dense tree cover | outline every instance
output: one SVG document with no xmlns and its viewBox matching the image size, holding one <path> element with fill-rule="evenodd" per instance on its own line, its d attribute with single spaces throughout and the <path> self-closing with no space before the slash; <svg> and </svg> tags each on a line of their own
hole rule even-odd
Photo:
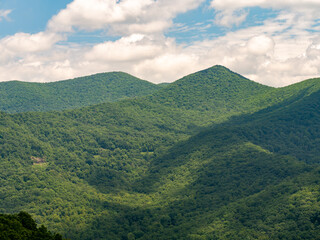
<svg viewBox="0 0 320 240">
<path fill-rule="evenodd" d="M 0 110 L 11 113 L 31 111 L 44 111 L 68 109 L 72 109 L 105 102 L 114 102 L 123 99 L 147 95 L 152 93 L 158 90 L 162 87 L 134 77 L 128 74 L 120 72 L 113 72 L 109 73 L 103 73 L 90 76 L 77 78 L 69 80 L 47 83 L 33 83 L 16 81 L 4 82 L 0 82 Z"/>
<path fill-rule="evenodd" d="M 320 138 L 319 125 L 320 83 L 318 79 L 310 80 L 284 88 L 276 89 L 256 84 L 222 67 L 217 66 L 184 78 L 166 86 L 151 96 L 59 112 L 9 114 L 0 112 L 0 211 L 10 213 L 26 210 L 41 224 L 45 224 L 51 231 L 60 232 L 66 237 L 74 239 L 317 239 L 320 234 L 319 224 L 320 204 L 319 188 L 320 174 L 318 142 Z"/>
<path fill-rule="evenodd" d="M 38 228 L 36 223 L 28 213 L 22 211 L 18 214 L 0 214 L 0 239 L 3 240 L 62 240 L 62 236 L 59 234 L 54 234 L 48 231 L 46 227 L 42 225 Z"/>
</svg>

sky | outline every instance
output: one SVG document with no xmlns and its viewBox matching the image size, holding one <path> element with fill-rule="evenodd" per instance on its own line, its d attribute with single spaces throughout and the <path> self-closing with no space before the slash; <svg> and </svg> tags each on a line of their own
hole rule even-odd
<svg viewBox="0 0 320 240">
<path fill-rule="evenodd" d="M 155 83 L 171 82 L 189 74 L 216 65 L 222 65 L 252 80 L 266 85 L 278 87 L 289 85 L 306 79 L 320 76 L 320 0 L 151 0 L 0 0 L 0 81 L 18 80 L 32 82 L 50 82 L 103 72 L 122 71 Z"/>
</svg>

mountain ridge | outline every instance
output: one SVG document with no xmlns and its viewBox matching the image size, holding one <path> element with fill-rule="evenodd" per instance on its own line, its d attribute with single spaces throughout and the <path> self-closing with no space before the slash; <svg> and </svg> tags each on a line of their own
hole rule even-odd
<svg viewBox="0 0 320 240">
<path fill-rule="evenodd" d="M 0 112 L 0 212 L 11 212 L 28 211 L 40 223 L 46 224 L 50 230 L 61 232 L 66 237 L 74 239 L 141 239 L 222 239 L 316 239 L 320 232 L 319 149 L 320 129 L 319 125 L 320 93 L 317 79 L 280 89 L 260 85 L 247 80 L 223 67 L 217 66 L 186 77 L 155 92 L 151 95 L 61 111 L 47 112 L 32 112 L 9 114 Z"/>
<path fill-rule="evenodd" d="M 141 96 L 150 94 L 161 88 L 161 87 L 144 80 L 139 79 L 123 72 L 112 72 L 108 73 L 101 73 L 73 79 L 47 83 L 33 83 L 17 81 L 4 82 L 0 83 L 0 110 L 13 113 L 17 112 L 36 111 L 45 111 L 70 109 L 107 102 L 113 102 L 122 99 Z"/>
<path fill-rule="evenodd" d="M 171 95 L 177 95 L 166 104 L 186 109 L 190 107 L 185 99 L 180 99 L 176 92 L 180 91 L 180 95 L 186 94 L 192 89 L 194 96 L 188 97 L 199 98 L 198 105 L 205 105 L 205 101 L 216 101 L 216 104 L 225 105 L 225 98 L 234 98 L 233 103 L 244 100 L 254 101 L 250 95 L 263 94 L 267 101 L 272 101 L 272 96 L 281 97 L 277 92 L 287 93 L 282 89 L 292 89 L 287 92 L 299 91 L 299 88 L 317 88 L 317 83 L 316 79 L 307 80 L 285 87 L 279 88 L 275 88 L 258 83 L 248 79 L 240 75 L 221 65 L 215 65 L 215 66 L 190 74 L 171 83 L 161 84 L 157 85 L 147 81 L 139 79 L 131 75 L 124 72 L 116 72 L 100 73 L 88 76 L 54 82 L 44 83 L 33 83 L 18 81 L 0 82 L 0 110 L 11 113 L 31 111 L 48 111 L 78 108 L 108 102 L 113 102 L 128 98 L 137 97 L 142 97 L 146 95 L 153 95 L 152 101 L 158 98 L 157 102 L 162 102 L 161 98 L 170 100 Z M 258 102 L 251 103 L 251 107 L 255 105 L 265 105 L 263 99 Z M 237 99 L 231 94 L 238 95 L 242 93 Z"/>
</svg>

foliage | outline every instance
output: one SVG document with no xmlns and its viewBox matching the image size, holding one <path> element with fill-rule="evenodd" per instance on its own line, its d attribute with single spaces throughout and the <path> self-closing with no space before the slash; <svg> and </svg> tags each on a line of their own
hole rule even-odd
<svg viewBox="0 0 320 240">
<path fill-rule="evenodd" d="M 123 99 L 147 95 L 152 93 L 163 87 L 139 79 L 125 73 L 119 72 L 113 72 L 109 73 L 103 73 L 85 77 L 77 78 L 69 80 L 47 83 L 33 83 L 14 81 L 0 83 L 0 110 L 11 113 L 31 111 L 44 111 L 68 109 L 72 109 L 105 102 L 114 102 Z"/>
<path fill-rule="evenodd" d="M 0 113 L 0 211 L 10 213 L 26 210 L 41 224 L 45 224 L 52 231 L 60 232 L 66 237 L 75 239 L 317 239 L 320 233 L 319 158 L 319 124 L 320 84 L 317 78 L 284 88 L 275 89 L 252 82 L 220 66 L 217 66 L 184 78 L 163 88 L 149 96 L 57 112 L 20 113 L 16 114 Z"/>
<path fill-rule="evenodd" d="M 28 213 L 22 211 L 18 214 L 0 214 L 0 239 L 5 240 L 58 240 L 62 240 L 62 236 L 59 234 L 54 234 L 47 230 L 47 228 L 43 225 L 38 228 L 36 223 Z"/>
</svg>

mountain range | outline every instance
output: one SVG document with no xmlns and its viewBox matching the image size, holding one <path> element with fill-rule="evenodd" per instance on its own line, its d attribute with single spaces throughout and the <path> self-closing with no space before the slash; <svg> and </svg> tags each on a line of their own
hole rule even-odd
<svg viewBox="0 0 320 240">
<path fill-rule="evenodd" d="M 164 85 L 155 85 L 122 73 L 110 73 L 54 83 L 40 84 L 12 82 L 0 83 L 1 98 L 0 127 L 0 159 L 2 167 L 0 171 L 0 211 L 4 213 L 28 212 L 40 223 L 70 239 L 318 239 L 320 232 L 320 150 L 319 146 L 320 140 L 320 79 L 310 79 L 284 88 L 273 88 L 256 83 L 237 74 L 222 66 L 215 66 Z"/>
<path fill-rule="evenodd" d="M 3 111 L 13 113 L 31 111 L 45 111 L 71 109 L 107 102 L 114 102 L 122 99 L 136 97 L 150 94 L 161 88 L 161 84 L 157 85 L 151 83 L 134 77 L 128 74 L 121 72 L 112 72 L 108 73 L 104 73 L 62 81 L 47 83 L 35 83 L 16 81 L 0 82 L 0 110 Z"/>
</svg>

